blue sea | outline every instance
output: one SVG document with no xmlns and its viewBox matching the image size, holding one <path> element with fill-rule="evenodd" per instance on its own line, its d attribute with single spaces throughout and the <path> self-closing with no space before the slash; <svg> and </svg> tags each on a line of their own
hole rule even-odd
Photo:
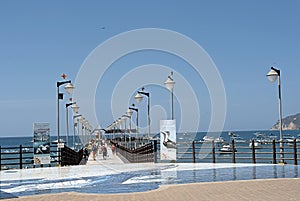
<svg viewBox="0 0 300 201">
<path fill-rule="evenodd" d="M 27 136 L 25 137 L 0 137 L 0 145 L 2 148 L 9 147 L 18 147 L 19 145 L 26 146 L 33 146 L 33 136 L 31 137 Z M 73 136 L 69 136 L 68 139 L 68 146 L 71 147 L 73 146 Z M 51 136 L 50 139 L 51 143 L 52 142 L 56 140 L 57 140 L 57 136 Z M 65 142 L 66 142 L 66 138 L 67 137 L 63 136 L 60 138 Z M 78 144 L 79 140 L 76 136 L 76 141 Z"/>
<path fill-rule="evenodd" d="M 24 146 L 32 146 L 33 144 L 32 139 L 33 141 L 33 135 L 32 137 L 28 136 L 24 137 L 0 137 L 0 146 L 3 147 L 13 147 L 21 145 Z M 232 131 L 232 132 L 249 141 L 250 140 L 255 137 L 254 133 L 262 133 L 266 135 L 267 136 L 273 135 L 277 136 L 277 139 L 279 139 L 279 131 L 275 130 L 254 130 L 250 131 Z M 205 132 L 185 132 L 183 133 L 178 133 L 177 136 L 177 141 L 184 141 L 186 142 L 199 141 L 203 140 L 203 137 L 209 133 Z M 285 135 L 289 135 L 299 139 L 300 135 L 300 130 L 284 130 L 283 133 Z M 230 137 L 228 134 L 229 131 L 225 131 L 221 132 L 221 137 L 223 137 L 225 141 L 230 142 Z M 68 141 L 68 146 L 71 147 L 73 146 L 73 136 L 69 136 Z M 57 136 L 51 136 L 51 142 L 57 140 Z M 62 140 L 66 141 L 66 137 L 62 136 Z M 76 137 L 76 143 L 80 142 L 79 141 L 78 137 Z M 153 136 L 157 135 L 158 134 L 153 134 Z M 212 135 L 214 134 L 213 132 Z M 215 133 L 218 134 L 220 133 Z"/>
</svg>

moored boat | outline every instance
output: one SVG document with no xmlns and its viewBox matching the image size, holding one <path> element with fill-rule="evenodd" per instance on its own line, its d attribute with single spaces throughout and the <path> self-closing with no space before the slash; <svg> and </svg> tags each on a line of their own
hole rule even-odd
<svg viewBox="0 0 300 201">
<path fill-rule="evenodd" d="M 254 144 L 253 144 L 255 149 L 262 148 L 262 143 L 258 141 L 254 140 Z M 251 149 L 252 147 L 252 141 L 250 141 L 249 146 Z"/>
<path fill-rule="evenodd" d="M 219 149 L 220 153 L 232 153 L 233 151 L 232 146 L 228 143 L 226 143 Z M 237 151 L 234 147 L 234 152 L 236 152 Z"/>
<path fill-rule="evenodd" d="M 206 136 L 203 137 L 204 142 L 210 142 L 214 141 L 216 143 L 223 143 L 224 141 L 225 140 L 221 137 Z"/>
</svg>

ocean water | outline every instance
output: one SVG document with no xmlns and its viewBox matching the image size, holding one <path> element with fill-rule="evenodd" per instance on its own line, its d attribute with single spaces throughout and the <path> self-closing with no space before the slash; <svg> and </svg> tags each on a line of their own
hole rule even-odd
<svg viewBox="0 0 300 201">
<path fill-rule="evenodd" d="M 33 146 L 33 136 L 31 137 L 27 136 L 25 137 L 0 137 L 0 145 L 2 148 L 9 147 L 19 147 L 19 145 L 22 145 L 24 147 L 29 146 Z M 73 146 L 73 136 L 69 136 L 68 139 L 68 146 L 71 147 Z M 51 143 L 52 142 L 56 140 L 57 140 L 57 136 L 51 136 L 50 139 Z M 65 136 L 61 136 L 61 139 L 65 142 L 66 142 L 66 138 Z M 76 137 L 76 143 L 78 143 L 80 141 L 78 137 Z"/>
<path fill-rule="evenodd" d="M 33 137 L 25 136 L 27 137 L 0 137 L 0 146 L 3 147 L 13 147 L 21 145 L 24 146 L 31 146 L 33 145 L 32 141 Z M 186 142 L 199 141 L 203 140 L 203 137 L 208 134 L 207 132 L 185 132 L 183 133 L 177 133 L 177 141 L 179 142 L 183 141 Z M 277 136 L 277 139 L 279 139 L 279 131 L 261 130 L 253 130 L 249 131 L 232 131 L 232 132 L 249 141 L 250 140 L 255 137 L 254 133 L 262 133 L 266 135 L 266 136 L 273 135 Z M 284 130 L 282 135 L 290 135 L 296 138 L 300 138 L 300 130 Z M 230 142 L 230 137 L 228 134 L 229 131 L 221 131 L 223 132 L 210 133 L 209 134 L 216 136 L 220 135 L 221 133 L 220 137 L 224 138 L 225 141 Z M 73 146 L 73 136 L 69 136 L 68 139 L 68 146 L 71 147 Z M 51 142 L 57 140 L 57 136 L 51 136 Z M 76 135 L 76 142 L 77 144 L 80 140 Z M 66 136 L 61 136 L 64 141 L 66 141 Z M 153 134 L 153 136 L 157 135 L 158 134 Z"/>
</svg>

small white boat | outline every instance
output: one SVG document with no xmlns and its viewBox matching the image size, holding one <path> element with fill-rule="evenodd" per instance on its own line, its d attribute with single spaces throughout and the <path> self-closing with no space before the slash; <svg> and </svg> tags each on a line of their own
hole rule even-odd
<svg viewBox="0 0 300 201">
<path fill-rule="evenodd" d="M 19 153 L 19 150 L 12 149 L 14 150 L 5 150 L 4 153 L 12 154 Z"/>
<path fill-rule="evenodd" d="M 216 143 L 223 143 L 224 141 L 225 140 L 221 137 L 216 137 L 208 136 L 204 136 L 203 138 L 204 142 L 210 142 L 214 141 Z"/>
<path fill-rule="evenodd" d="M 232 146 L 229 144 L 227 143 L 223 145 L 219 150 L 221 153 L 232 153 L 233 151 Z M 234 153 L 235 152 L 238 150 L 234 149 Z"/>
<path fill-rule="evenodd" d="M 257 141 L 254 141 L 254 147 L 255 149 L 262 148 L 262 143 Z M 250 141 L 249 146 L 251 149 L 252 147 L 252 141 Z"/>
<path fill-rule="evenodd" d="M 238 136 L 236 134 L 231 131 L 229 131 L 228 134 L 230 137 L 233 137 Z"/>
<path fill-rule="evenodd" d="M 31 152 L 30 151 L 30 149 L 28 148 L 22 148 L 22 152 L 25 153 Z"/>
<path fill-rule="evenodd" d="M 237 143 L 246 143 L 247 141 L 247 140 L 240 137 L 241 136 L 238 136 L 230 138 L 233 140 Z"/>
</svg>

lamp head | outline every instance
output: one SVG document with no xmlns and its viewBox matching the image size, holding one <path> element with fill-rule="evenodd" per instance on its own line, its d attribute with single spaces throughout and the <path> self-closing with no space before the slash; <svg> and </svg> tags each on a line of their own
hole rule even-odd
<svg viewBox="0 0 300 201">
<path fill-rule="evenodd" d="M 131 117 L 133 113 L 133 112 L 129 107 L 126 113 L 129 117 Z"/>
<path fill-rule="evenodd" d="M 164 83 L 165 87 L 169 90 L 171 91 L 174 87 L 175 83 L 173 80 L 174 79 L 170 76 L 169 75 L 167 79 Z"/>
<path fill-rule="evenodd" d="M 78 113 L 80 107 L 79 107 L 77 103 L 76 103 L 71 106 L 71 107 L 74 113 Z"/>
<path fill-rule="evenodd" d="M 142 101 L 143 97 L 140 93 L 137 93 L 135 97 L 134 97 L 138 104 L 139 103 Z"/>
<path fill-rule="evenodd" d="M 75 88 L 73 84 L 69 83 L 67 83 L 66 87 L 65 85 L 65 90 L 66 90 L 68 94 L 73 94 L 73 92 Z"/>
<path fill-rule="evenodd" d="M 273 67 L 271 67 L 271 70 L 266 74 L 268 75 L 266 75 L 269 81 L 271 82 L 275 82 L 280 75 L 280 70 L 276 69 Z"/>
</svg>

